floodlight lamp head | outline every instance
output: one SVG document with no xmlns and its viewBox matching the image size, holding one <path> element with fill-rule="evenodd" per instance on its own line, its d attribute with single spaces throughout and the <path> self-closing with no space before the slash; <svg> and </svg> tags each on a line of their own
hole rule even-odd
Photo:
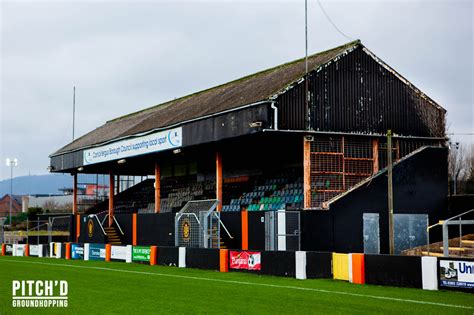
<svg viewBox="0 0 474 315">
<path fill-rule="evenodd" d="M 6 166 L 17 166 L 18 164 L 18 159 L 16 158 L 12 159 L 8 158 L 6 158 Z"/>
</svg>

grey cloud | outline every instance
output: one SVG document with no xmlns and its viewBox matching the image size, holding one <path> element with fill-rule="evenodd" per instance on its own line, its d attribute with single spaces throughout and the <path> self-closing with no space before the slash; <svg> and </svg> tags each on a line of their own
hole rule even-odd
<svg viewBox="0 0 474 315">
<path fill-rule="evenodd" d="M 70 141 L 72 85 L 78 85 L 76 135 L 84 134 L 110 119 L 265 69 L 304 56 L 304 13 L 302 1 L 282 2 L 168 2 L 153 1 L 124 3 L 106 2 L 47 2 L 41 3 L 1 2 L 1 55 L 0 158 L 17 156 L 21 163 L 15 171 L 17 175 L 45 173 L 49 154 Z M 332 2 L 321 1 L 331 17 L 344 32 L 355 38 L 360 38 L 367 47 L 447 109 L 452 132 L 473 132 L 473 26 L 473 4 L 469 1 Z M 319 10 L 316 1 L 309 0 L 309 52 L 315 52 L 348 42 L 336 32 Z M 9 176 L 7 167 L 2 166 L 0 180 Z M 467 137 L 460 137 L 464 141 L 473 141 Z"/>
</svg>

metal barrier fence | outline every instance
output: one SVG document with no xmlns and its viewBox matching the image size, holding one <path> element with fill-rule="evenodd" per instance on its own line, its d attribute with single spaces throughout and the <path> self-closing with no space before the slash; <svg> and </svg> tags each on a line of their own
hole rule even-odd
<svg viewBox="0 0 474 315">
<path fill-rule="evenodd" d="M 265 250 L 271 251 L 278 250 L 278 251 L 293 250 L 297 251 L 300 250 L 300 211 L 288 211 L 280 210 L 278 211 L 271 211 L 265 212 Z"/>
</svg>

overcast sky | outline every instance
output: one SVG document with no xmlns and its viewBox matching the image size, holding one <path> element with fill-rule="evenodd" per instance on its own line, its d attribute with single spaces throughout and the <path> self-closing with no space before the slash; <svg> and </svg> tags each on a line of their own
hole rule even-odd
<svg viewBox="0 0 474 315">
<path fill-rule="evenodd" d="M 76 108 L 76 137 L 88 132 L 113 118 L 250 74 L 260 70 L 299 58 L 304 56 L 304 1 L 193 2 L 135 1 L 44 1 L 0 1 L 1 14 L 0 123 L 0 180 L 9 177 L 9 169 L 4 163 L 6 156 L 19 158 L 19 166 L 15 168 L 15 176 L 47 173 L 48 155 L 69 142 L 72 137 L 72 89 L 77 85 Z M 324 8 L 340 29 L 351 37 L 361 39 L 363 44 L 432 98 L 448 110 L 449 133 L 472 133 L 474 117 L 473 84 L 473 1 L 322 1 Z M 322 13 L 316 0 L 309 0 L 309 52 L 314 53 L 349 41 L 337 32 Z M 473 135 L 455 138 L 472 143 Z"/>
</svg>

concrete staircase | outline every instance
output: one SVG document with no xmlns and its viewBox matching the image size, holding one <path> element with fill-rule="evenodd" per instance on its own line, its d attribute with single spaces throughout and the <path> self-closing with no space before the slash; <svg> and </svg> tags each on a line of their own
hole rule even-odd
<svg viewBox="0 0 474 315">
<path fill-rule="evenodd" d="M 211 231 L 211 248 L 216 248 L 225 249 L 227 248 L 223 240 L 222 241 L 222 237 L 217 237 L 217 228 L 215 227 L 213 227 Z"/>
<path fill-rule="evenodd" d="M 104 227 L 104 229 L 106 233 L 106 241 L 108 244 L 115 245 L 122 245 L 122 242 L 119 234 L 115 226 L 111 226 L 113 227 Z"/>
<path fill-rule="evenodd" d="M 469 234 L 461 237 L 455 238 L 449 240 L 449 256 L 453 257 L 474 258 L 474 234 Z M 428 246 L 426 245 L 417 247 L 403 251 L 401 255 L 418 256 L 426 256 L 443 257 L 443 242 L 436 242 L 438 243 L 433 243 Z"/>
</svg>

